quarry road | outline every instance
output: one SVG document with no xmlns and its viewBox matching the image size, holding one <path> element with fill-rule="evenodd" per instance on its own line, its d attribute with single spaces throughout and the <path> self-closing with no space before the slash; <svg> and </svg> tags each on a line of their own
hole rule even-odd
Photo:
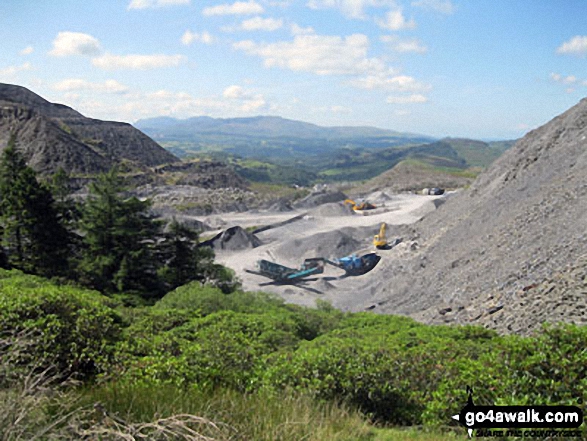
<svg viewBox="0 0 587 441">
<path fill-rule="evenodd" d="M 223 214 L 219 220 L 217 215 L 200 219 L 211 224 L 221 224 L 226 228 L 237 226 L 248 228 L 280 223 L 299 216 L 295 221 L 260 232 L 255 235 L 263 242 L 261 246 L 232 251 L 226 250 L 216 250 L 217 261 L 235 271 L 246 290 L 272 292 L 282 297 L 288 302 L 310 306 L 314 306 L 317 299 L 323 299 L 342 309 L 353 310 L 356 305 L 363 305 L 376 294 L 374 281 L 381 282 L 390 276 L 386 272 L 387 264 L 402 248 L 377 252 L 383 257 L 378 266 L 369 273 L 361 276 L 340 278 L 345 272 L 328 264 L 324 273 L 297 285 L 275 285 L 268 279 L 258 275 L 247 273 L 246 269 L 254 270 L 257 259 L 265 259 L 295 268 L 299 267 L 306 257 L 325 257 L 331 259 L 355 253 L 371 252 L 375 250 L 372 244 L 373 235 L 377 233 L 382 222 L 388 223 L 388 240 L 392 241 L 397 237 L 392 226 L 410 224 L 416 222 L 429 212 L 434 211 L 445 196 L 426 196 L 410 194 L 386 195 L 378 200 L 371 199 L 379 208 L 358 215 L 340 203 L 329 203 L 308 209 L 285 212 L 266 212 Z"/>
</svg>

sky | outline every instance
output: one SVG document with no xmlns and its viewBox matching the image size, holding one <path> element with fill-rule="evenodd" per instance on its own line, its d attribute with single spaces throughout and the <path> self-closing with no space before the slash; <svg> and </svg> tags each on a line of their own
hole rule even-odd
<svg viewBox="0 0 587 441">
<path fill-rule="evenodd" d="M 1 0 L 0 11 L 0 82 L 22 85 L 50 101 L 69 105 L 89 117 L 130 122 L 149 117 L 166 116 L 181 118 L 205 115 L 224 118 L 271 115 L 329 126 L 371 126 L 438 137 L 466 137 L 478 139 L 511 139 L 519 137 L 578 103 L 587 93 L 587 2 L 579 0 L 203 0 Z"/>
</svg>

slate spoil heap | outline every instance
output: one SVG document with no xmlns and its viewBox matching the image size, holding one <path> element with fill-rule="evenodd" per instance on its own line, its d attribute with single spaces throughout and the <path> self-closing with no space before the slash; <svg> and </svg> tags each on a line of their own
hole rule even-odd
<svg viewBox="0 0 587 441">
<path fill-rule="evenodd" d="M 560 321 L 587 324 L 587 281 L 587 98 L 568 111 L 528 134 L 500 158 L 466 190 L 453 197 L 414 227 L 422 249 L 407 261 L 394 264 L 388 280 L 380 282 L 375 310 L 380 312 L 408 314 L 426 322 L 448 322 L 482 324 L 503 332 L 530 333 L 546 322 L 556 323 Z"/>
</svg>

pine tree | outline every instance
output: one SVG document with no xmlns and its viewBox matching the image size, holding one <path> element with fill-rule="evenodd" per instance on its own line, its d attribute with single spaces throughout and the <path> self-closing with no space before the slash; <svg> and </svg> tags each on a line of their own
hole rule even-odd
<svg viewBox="0 0 587 441">
<path fill-rule="evenodd" d="M 80 270 L 84 282 L 104 292 L 136 291 L 145 296 L 151 296 L 159 294 L 156 273 L 156 263 L 153 257 L 153 250 L 159 225 L 146 213 L 151 203 L 133 198 L 124 199 L 121 195 L 124 187 L 115 167 L 109 173 L 101 175 L 90 187 L 90 194 L 83 208 L 80 226 L 83 236 L 82 260 L 80 264 Z"/>
<path fill-rule="evenodd" d="M 197 247 L 198 243 L 198 236 L 197 232 L 177 222 L 175 218 L 169 224 L 161 239 L 161 242 L 158 247 L 159 259 L 164 265 L 159 269 L 158 274 L 165 286 L 166 290 L 172 290 L 193 280 L 198 280 L 203 278 L 202 272 L 199 266 L 200 254 Z"/>
<path fill-rule="evenodd" d="M 67 273 L 69 240 L 66 229 L 60 222 L 55 208 L 53 198 L 49 190 L 37 181 L 35 172 L 27 165 L 15 147 L 16 138 L 12 135 L 9 142 L 3 153 L 0 163 L 0 222 L 2 226 L 2 243 L 9 265 L 24 271 L 49 276 L 63 275 Z"/>
</svg>

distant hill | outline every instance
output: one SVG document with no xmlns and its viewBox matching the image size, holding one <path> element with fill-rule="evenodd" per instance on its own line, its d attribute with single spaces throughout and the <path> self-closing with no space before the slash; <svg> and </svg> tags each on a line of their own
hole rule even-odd
<svg viewBox="0 0 587 441">
<path fill-rule="evenodd" d="M 366 148 L 383 148 L 396 145 L 419 144 L 432 141 L 433 138 L 418 134 L 404 133 L 370 127 L 324 127 L 309 123 L 272 116 L 261 116 L 246 118 L 234 118 L 224 119 L 201 116 L 182 120 L 166 117 L 137 120 L 135 126 L 160 142 L 171 151 L 179 155 L 202 151 L 219 150 L 245 157 L 300 157 L 330 152 L 343 147 Z"/>
<path fill-rule="evenodd" d="M 515 141 L 503 141 L 499 143 L 489 143 L 472 139 L 452 138 L 446 138 L 427 144 L 401 149 L 386 149 L 374 153 L 383 161 L 390 160 L 388 169 L 356 188 L 357 192 L 368 192 L 385 188 L 391 188 L 397 191 L 411 191 L 429 187 L 458 188 L 471 184 L 480 172 L 486 168 L 507 150 Z"/>
<path fill-rule="evenodd" d="M 6 146 L 12 132 L 17 137 L 17 148 L 22 151 L 28 164 L 38 172 L 44 174 L 51 173 L 61 168 L 72 174 L 82 175 L 98 173 L 109 169 L 115 164 L 126 162 L 129 166 L 138 168 L 176 162 L 180 160 L 164 149 L 150 138 L 129 124 L 88 118 L 67 106 L 50 102 L 21 86 L 0 83 L 0 150 Z"/>
</svg>

